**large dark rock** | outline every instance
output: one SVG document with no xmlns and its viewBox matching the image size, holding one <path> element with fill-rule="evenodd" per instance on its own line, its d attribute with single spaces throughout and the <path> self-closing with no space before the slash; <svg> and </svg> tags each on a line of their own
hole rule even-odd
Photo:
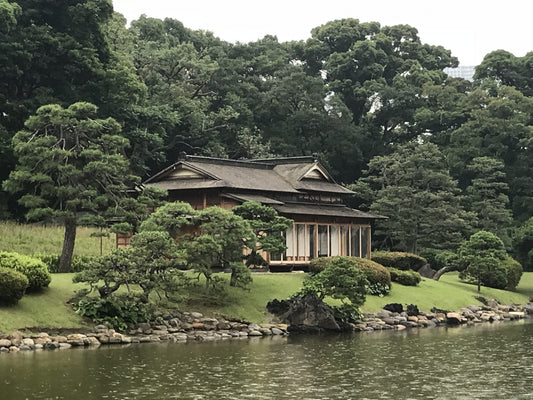
<svg viewBox="0 0 533 400">
<path fill-rule="evenodd" d="M 289 330 L 293 332 L 297 331 L 300 332 L 335 331 L 341 331 L 341 328 L 335 318 L 330 308 L 315 294 L 295 297 L 291 299 L 282 301 L 274 300 L 267 304 L 268 311 L 275 315 L 284 323 L 289 324 Z"/>
<path fill-rule="evenodd" d="M 426 278 L 433 279 L 437 272 L 431 268 L 429 264 L 426 264 L 418 270 L 418 272 L 421 276 Z"/>
<path fill-rule="evenodd" d="M 417 306 L 412 304 L 408 304 L 406 308 L 406 312 L 408 316 L 416 316 L 420 314 L 420 312 Z"/>
<path fill-rule="evenodd" d="M 394 313 L 402 313 L 403 311 L 403 305 L 399 303 L 389 303 L 382 308 L 385 310 L 390 311 Z"/>
</svg>

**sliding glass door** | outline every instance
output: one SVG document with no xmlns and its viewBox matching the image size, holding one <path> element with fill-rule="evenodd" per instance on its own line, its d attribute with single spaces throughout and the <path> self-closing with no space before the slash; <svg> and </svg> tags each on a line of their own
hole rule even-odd
<svg viewBox="0 0 533 400">
<path fill-rule="evenodd" d="M 340 255 L 361 257 L 366 258 L 370 256 L 370 246 L 371 234 L 369 226 L 349 224 L 328 224 L 306 223 L 295 223 L 292 227 L 288 229 L 285 235 L 287 249 L 285 254 L 273 257 L 272 260 L 297 262 L 307 262 L 312 259 L 318 257 L 336 256 Z"/>
</svg>

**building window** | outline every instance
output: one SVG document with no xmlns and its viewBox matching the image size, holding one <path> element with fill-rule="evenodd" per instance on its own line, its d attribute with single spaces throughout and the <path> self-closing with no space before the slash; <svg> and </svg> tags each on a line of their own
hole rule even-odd
<svg viewBox="0 0 533 400">
<path fill-rule="evenodd" d="M 346 224 L 334 224 L 324 225 L 313 223 L 295 223 L 285 234 L 287 248 L 285 254 L 279 255 L 272 255 L 271 260 L 276 261 L 295 261 L 306 262 L 316 257 L 339 256 L 337 255 L 368 258 L 370 249 L 370 227 Z"/>
<path fill-rule="evenodd" d="M 329 255 L 328 246 L 328 225 L 318 225 L 318 257 L 325 257 Z"/>
</svg>

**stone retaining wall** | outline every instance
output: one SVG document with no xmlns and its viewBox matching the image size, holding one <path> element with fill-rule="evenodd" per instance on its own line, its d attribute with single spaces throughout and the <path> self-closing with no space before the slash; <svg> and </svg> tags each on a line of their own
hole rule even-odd
<svg viewBox="0 0 533 400">
<path fill-rule="evenodd" d="M 97 325 L 91 333 L 76 333 L 65 335 L 56 335 L 44 332 L 37 334 L 27 334 L 20 332 L 15 332 L 9 335 L 0 335 L 0 353 L 36 350 L 53 350 L 73 347 L 98 346 L 105 344 L 124 344 L 169 341 L 175 342 L 198 341 L 209 341 L 255 337 L 287 335 L 287 325 L 281 324 L 258 324 L 209 318 L 205 318 L 201 313 L 186 313 L 160 314 L 158 317 L 159 323 L 150 324 L 146 323 L 137 324 L 137 329 L 122 334 L 104 325 Z"/>
<path fill-rule="evenodd" d="M 284 324 L 258 324 L 220 319 L 206 318 L 200 313 L 188 312 L 158 315 L 159 324 L 150 324 L 144 323 L 138 324 L 136 329 L 122 334 L 104 325 L 97 325 L 92 332 L 57 335 L 44 332 L 37 334 L 28 334 L 17 332 L 8 335 L 0 333 L 0 353 L 37 350 L 51 350 L 75 347 L 98 346 L 108 344 L 124 344 L 169 341 L 176 342 L 199 341 L 209 341 L 255 337 L 283 336 L 288 334 L 289 327 Z M 524 306 L 516 305 L 502 305 L 493 300 L 488 300 L 487 305 L 467 307 L 458 312 L 440 312 L 436 310 L 432 313 L 418 312 L 417 307 L 411 307 L 410 312 L 392 312 L 384 309 L 377 313 L 368 313 L 363 320 L 349 326 L 349 330 L 369 332 L 385 330 L 403 330 L 411 328 L 426 328 L 442 326 L 516 320 L 533 316 L 533 302 Z"/>
<path fill-rule="evenodd" d="M 451 312 L 436 310 L 432 313 L 419 312 L 415 306 L 417 313 L 403 312 L 400 313 L 386 310 L 384 309 L 377 313 L 371 313 L 365 314 L 364 320 L 355 324 L 351 324 L 351 330 L 356 331 L 403 330 L 410 328 L 422 328 L 443 326 L 452 326 L 464 324 L 472 325 L 485 322 L 508 321 L 516 320 L 525 318 L 529 316 L 533 318 L 533 303 L 529 303 L 525 306 L 517 305 L 502 305 L 494 300 L 489 300 L 486 305 L 479 306 L 473 305 L 464 308 L 458 312 Z"/>
</svg>

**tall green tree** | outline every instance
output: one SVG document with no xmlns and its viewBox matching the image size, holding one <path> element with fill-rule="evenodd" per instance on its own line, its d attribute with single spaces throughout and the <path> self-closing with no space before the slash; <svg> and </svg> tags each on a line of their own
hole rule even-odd
<svg viewBox="0 0 533 400">
<path fill-rule="evenodd" d="M 457 179 L 461 188 L 465 188 L 470 185 L 472 177 L 472 171 L 467 168 L 475 157 L 490 157 L 501 161 L 504 165 L 504 169 L 509 186 L 509 197 L 513 214 L 518 221 L 523 221 L 533 214 L 532 200 L 533 196 L 533 166 L 532 157 L 533 129 L 531 125 L 533 113 L 533 99 L 527 97 L 512 87 L 504 86 L 491 86 L 487 83 L 486 87 L 476 89 L 469 93 L 464 104 L 464 112 L 469 118 L 450 133 L 448 145 L 441 147 L 449 162 L 451 174 Z"/>
<path fill-rule="evenodd" d="M 121 207 L 121 200 L 127 195 L 126 190 L 139 183 L 139 178 L 129 173 L 129 163 L 123 153 L 129 142 L 119 135 L 120 126 L 113 118 L 101 119 L 97 118 L 97 107 L 89 103 L 75 103 L 66 108 L 56 105 L 41 106 L 25 123 L 25 128 L 17 133 L 13 139 L 13 146 L 17 161 L 16 168 L 3 183 L 4 190 L 22 195 L 18 202 L 28 210 L 26 216 L 28 220 L 51 220 L 60 221 L 66 226 L 59 270 L 64 273 L 69 271 L 75 242 L 77 225 L 85 223 L 94 223 L 94 217 L 104 213 L 113 214 L 113 210 Z"/>
<path fill-rule="evenodd" d="M 495 233 L 508 247 L 510 244 L 509 229 L 512 223 L 512 214 L 509 208 L 509 199 L 507 195 L 508 189 L 503 162 L 489 157 L 476 157 L 467 167 L 469 171 L 473 176 L 471 185 L 466 190 L 468 209 L 477 214 L 477 227 L 481 230 Z"/>
<path fill-rule="evenodd" d="M 512 241 L 512 246 L 515 257 L 522 265 L 526 271 L 533 271 L 533 217 L 531 217 L 513 232 Z"/>
<path fill-rule="evenodd" d="M 492 233 L 484 231 L 479 231 L 471 236 L 470 238 L 462 243 L 458 251 L 459 261 L 465 265 L 465 269 L 461 272 L 461 276 L 466 279 L 471 278 L 476 282 L 478 293 L 480 290 L 480 286 L 483 285 L 504 289 L 507 285 L 506 269 L 500 266 L 501 261 L 505 259 L 507 255 L 503 243 L 497 236 Z"/>
<path fill-rule="evenodd" d="M 380 237 L 388 247 L 417 254 L 421 248 L 452 249 L 456 248 L 469 230 L 474 216 L 464 210 L 457 184 L 450 176 L 443 156 L 436 145 L 429 143 L 411 143 L 397 147 L 395 152 L 387 156 L 374 157 L 370 162 L 366 175 L 352 188 L 356 191 L 364 194 L 372 212 L 389 218 L 376 226 L 375 237 Z"/>
</svg>

